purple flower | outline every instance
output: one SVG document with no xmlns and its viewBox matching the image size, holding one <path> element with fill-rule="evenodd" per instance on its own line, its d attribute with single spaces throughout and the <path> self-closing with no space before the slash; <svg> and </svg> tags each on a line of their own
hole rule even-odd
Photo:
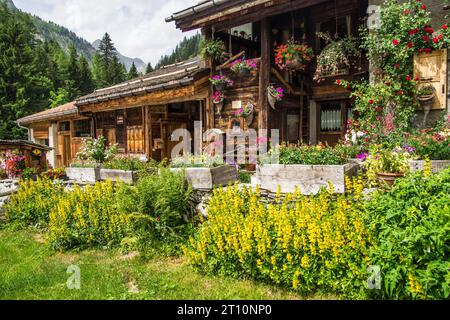
<svg viewBox="0 0 450 320">
<path fill-rule="evenodd" d="M 363 161 L 365 161 L 367 159 L 368 155 L 368 153 L 364 152 L 356 156 L 357 159 Z"/>
</svg>

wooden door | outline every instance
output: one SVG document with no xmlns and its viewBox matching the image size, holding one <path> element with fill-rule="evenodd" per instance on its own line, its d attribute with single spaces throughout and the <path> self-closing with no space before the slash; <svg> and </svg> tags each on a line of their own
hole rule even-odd
<svg viewBox="0 0 450 320">
<path fill-rule="evenodd" d="M 57 155 L 58 163 L 58 167 L 67 167 L 70 165 L 72 158 L 71 147 L 70 138 L 70 134 L 58 134 L 58 151 Z"/>
<path fill-rule="evenodd" d="M 431 85 L 435 88 L 437 94 L 432 106 L 432 109 L 438 110 L 446 108 L 447 100 L 447 87 L 446 83 L 447 67 L 447 50 L 440 50 L 430 53 L 417 54 L 414 58 L 414 77 L 419 79 L 418 87 L 422 87 Z"/>
<path fill-rule="evenodd" d="M 179 123 L 173 122 L 175 123 L 166 123 L 162 124 L 162 133 L 164 144 L 164 157 L 168 159 L 172 159 L 171 158 L 172 149 L 182 141 L 172 141 L 171 137 L 172 137 L 173 132 L 178 129 L 187 129 L 187 122 Z"/>
</svg>

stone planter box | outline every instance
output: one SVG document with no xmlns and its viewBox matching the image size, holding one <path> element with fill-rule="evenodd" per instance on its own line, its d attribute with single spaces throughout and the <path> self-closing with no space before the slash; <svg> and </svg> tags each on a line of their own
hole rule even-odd
<svg viewBox="0 0 450 320">
<path fill-rule="evenodd" d="M 356 162 L 343 165 L 263 165 L 257 167 L 256 180 L 257 184 L 263 189 L 273 193 L 277 192 L 279 185 L 283 193 L 293 193 L 296 187 L 305 195 L 317 194 L 322 187 L 327 187 L 330 181 L 334 186 L 336 193 L 345 193 L 345 176 L 351 177 L 357 174 L 359 166 Z"/>
<path fill-rule="evenodd" d="M 431 166 L 432 170 L 434 173 L 438 173 L 450 167 L 450 160 L 432 160 L 431 162 Z M 412 171 L 416 171 L 423 170 L 425 166 L 425 161 L 423 160 L 413 160 L 411 161 L 410 162 L 410 167 Z"/>
<path fill-rule="evenodd" d="M 186 178 L 187 182 L 191 185 L 194 190 L 210 190 L 216 187 L 225 186 L 231 183 L 235 183 L 238 179 L 238 174 L 237 170 L 235 166 L 230 166 L 227 165 L 214 168 L 172 168 L 171 171 L 174 172 L 179 172 L 185 169 Z"/>
<path fill-rule="evenodd" d="M 85 182 L 90 183 L 94 183 L 100 180 L 100 168 L 79 168 L 70 167 L 66 168 L 66 175 L 69 180 L 71 180 L 84 183 Z"/>
<path fill-rule="evenodd" d="M 127 184 L 134 184 L 137 180 L 137 173 L 134 171 L 112 170 L 114 169 L 100 169 L 100 180 L 105 181 L 105 180 L 120 181 L 124 182 Z"/>
</svg>

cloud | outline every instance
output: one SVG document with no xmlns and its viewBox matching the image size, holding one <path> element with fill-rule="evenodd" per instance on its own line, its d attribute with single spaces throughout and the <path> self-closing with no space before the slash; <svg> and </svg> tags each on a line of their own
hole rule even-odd
<svg viewBox="0 0 450 320">
<path fill-rule="evenodd" d="M 196 32 L 183 33 L 175 28 L 174 23 L 167 23 L 163 20 L 173 13 L 195 4 L 199 0 L 86 0 L 14 0 L 17 7 L 22 10 L 36 15 L 45 20 L 51 21 L 66 27 L 80 36 L 91 42 L 102 37 L 106 31 L 110 34 L 118 50 L 123 54 L 130 57 L 137 57 L 155 64 L 161 55 L 169 53 L 184 36 L 190 36 Z"/>
</svg>

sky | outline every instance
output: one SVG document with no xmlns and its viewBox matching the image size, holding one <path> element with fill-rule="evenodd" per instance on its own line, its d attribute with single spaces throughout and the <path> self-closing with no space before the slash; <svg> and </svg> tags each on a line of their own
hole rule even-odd
<svg viewBox="0 0 450 320">
<path fill-rule="evenodd" d="M 195 32 L 183 33 L 175 27 L 174 22 L 166 23 L 165 18 L 178 11 L 196 4 L 199 0 L 13 0 L 16 6 L 23 11 L 34 14 L 45 20 L 54 22 L 67 28 L 91 43 L 97 39 L 101 38 L 105 32 L 109 33 L 118 51 L 124 55 L 133 58 L 140 58 L 155 65 L 160 56 L 171 52 L 176 45 L 183 37 L 195 34 Z"/>
</svg>

